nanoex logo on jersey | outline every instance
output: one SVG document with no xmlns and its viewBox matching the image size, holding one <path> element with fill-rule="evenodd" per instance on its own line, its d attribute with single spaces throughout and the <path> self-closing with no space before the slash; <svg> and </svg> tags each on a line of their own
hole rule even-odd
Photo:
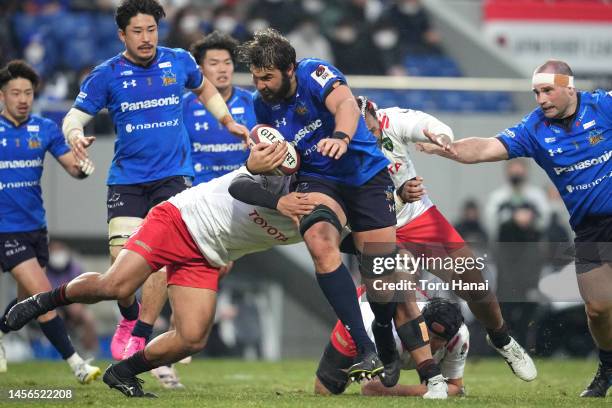
<svg viewBox="0 0 612 408">
<path fill-rule="evenodd" d="M 124 102 L 120 104 L 121 112 L 132 111 L 136 111 L 140 110 L 174 105 L 179 105 L 181 101 L 179 96 L 174 94 L 164 98 L 152 99 L 130 103 L 131 102 Z"/>
<path fill-rule="evenodd" d="M 127 133 L 131 133 L 136 130 L 136 131 L 141 130 L 146 130 L 162 128 L 179 126 L 179 122 L 178 118 L 172 120 L 157 122 L 138 124 L 135 125 L 131 124 L 126 124 L 125 128 Z"/>
<path fill-rule="evenodd" d="M 317 119 L 317 120 L 308 124 L 301 129 L 295 134 L 294 139 L 291 143 L 295 146 L 304 137 L 308 134 L 315 131 L 316 130 L 322 126 L 322 122 L 321 119 Z"/>
</svg>

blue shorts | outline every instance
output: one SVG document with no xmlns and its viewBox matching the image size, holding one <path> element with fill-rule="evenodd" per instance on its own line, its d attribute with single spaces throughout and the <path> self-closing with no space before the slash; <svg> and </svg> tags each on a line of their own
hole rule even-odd
<svg viewBox="0 0 612 408">
<path fill-rule="evenodd" d="M 49 258 L 47 230 L 44 228 L 39 230 L 23 232 L 0 233 L 0 269 L 5 272 L 9 272 L 19 264 L 30 259 L 36 258 L 43 269 L 47 264 Z"/>
<path fill-rule="evenodd" d="M 606 263 L 612 263 L 612 216 L 596 216 L 585 218 L 575 229 L 576 236 L 574 240 L 576 252 L 575 256 L 576 272 L 578 274 L 587 272 Z"/>
<path fill-rule="evenodd" d="M 107 222 L 116 217 L 136 217 L 144 219 L 151 208 L 192 186 L 192 178 L 184 176 L 174 176 L 171 177 L 146 183 L 129 185 L 109 185 L 107 193 Z"/>
<path fill-rule="evenodd" d="M 311 176 L 298 176 L 296 190 L 298 192 L 315 192 L 322 193 L 332 198 L 342 207 L 352 231 L 357 232 L 374 230 L 396 225 L 395 203 L 393 193 L 395 188 L 386 167 L 361 186 L 353 186 Z"/>
</svg>

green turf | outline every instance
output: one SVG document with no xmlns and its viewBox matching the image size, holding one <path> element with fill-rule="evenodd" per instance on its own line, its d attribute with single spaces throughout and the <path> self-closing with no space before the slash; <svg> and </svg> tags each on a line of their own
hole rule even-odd
<svg viewBox="0 0 612 408">
<path fill-rule="evenodd" d="M 538 361 L 539 378 L 531 383 L 525 383 L 515 378 L 501 359 L 473 361 L 468 363 L 465 377 L 468 396 L 444 401 L 425 401 L 419 398 L 395 397 L 360 397 L 358 385 L 352 385 L 344 396 L 318 397 L 312 394 L 315 361 L 292 360 L 278 363 L 271 363 L 200 359 L 189 365 L 178 365 L 179 372 L 186 389 L 177 391 L 162 390 L 148 373 L 140 376 L 146 381 L 145 389 L 157 393 L 160 398 L 156 400 L 129 400 L 115 390 L 110 390 L 99 380 L 88 386 L 77 385 L 63 362 L 33 362 L 10 365 L 8 373 L 0 375 L 0 389 L 3 395 L 0 406 L 26 407 L 48 405 L 55 407 L 125 407 L 158 406 L 166 408 L 181 407 L 301 407 L 306 406 L 321 407 L 378 406 L 393 407 L 430 406 L 495 407 L 578 407 L 603 405 L 605 400 L 588 400 L 577 398 L 578 394 L 594 373 L 596 362 L 592 360 L 550 360 Z M 65 402 L 27 402 L 9 403 L 6 398 L 6 390 L 12 388 L 69 388 L 73 388 L 75 399 Z M 416 382 L 416 373 L 403 371 L 401 383 Z"/>
</svg>

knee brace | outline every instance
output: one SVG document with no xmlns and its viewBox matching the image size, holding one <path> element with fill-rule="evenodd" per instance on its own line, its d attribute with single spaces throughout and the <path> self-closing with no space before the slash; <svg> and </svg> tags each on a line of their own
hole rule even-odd
<svg viewBox="0 0 612 408">
<path fill-rule="evenodd" d="M 395 248 L 391 253 L 374 255 L 362 253 L 357 253 L 360 273 L 365 278 L 372 279 L 390 275 L 396 272 L 396 266 L 395 259 L 398 252 Z"/>
<path fill-rule="evenodd" d="M 332 209 L 325 205 L 320 204 L 315 207 L 311 213 L 303 217 L 300 222 L 299 228 L 301 236 L 304 236 L 305 232 L 315 224 L 319 222 L 327 222 L 333 225 L 337 229 L 340 234 L 343 228 L 340 221 L 335 213 Z"/>
<path fill-rule="evenodd" d="M 136 229 L 142 223 L 143 219 L 138 217 L 115 217 L 110 220 L 108 230 L 109 238 L 109 247 L 115 247 L 117 246 L 122 247 L 126 243 L 128 239 Z"/>
<path fill-rule="evenodd" d="M 408 322 L 399 327 L 396 328 L 396 331 L 403 344 L 409 352 L 429 344 L 429 335 L 427 326 L 423 316 L 419 316 L 419 317 Z"/>
</svg>

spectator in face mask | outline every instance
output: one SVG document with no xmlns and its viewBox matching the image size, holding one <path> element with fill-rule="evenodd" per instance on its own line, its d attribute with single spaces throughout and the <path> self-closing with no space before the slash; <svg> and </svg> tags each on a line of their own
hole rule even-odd
<svg viewBox="0 0 612 408">
<path fill-rule="evenodd" d="M 393 25 L 390 19 L 386 18 L 382 18 L 375 23 L 372 28 L 371 33 L 372 42 L 380 54 L 385 73 L 388 75 L 406 75 L 408 71 L 401 65 L 404 58 L 400 41 L 400 34 L 397 29 Z"/>
<path fill-rule="evenodd" d="M 330 43 L 321 33 L 320 27 L 316 20 L 311 16 L 307 15 L 300 21 L 295 29 L 287 37 L 296 50 L 296 56 L 297 60 L 308 57 L 323 59 L 335 65 Z"/>
<path fill-rule="evenodd" d="M 246 28 L 242 23 L 236 13 L 234 7 L 227 5 L 223 5 L 216 8 L 213 13 L 212 31 L 216 30 L 224 34 L 230 35 L 240 42 L 247 41 L 249 34 Z"/>
<path fill-rule="evenodd" d="M 53 287 L 57 287 L 70 281 L 85 272 L 83 268 L 78 261 L 74 259 L 72 250 L 65 243 L 58 241 L 51 241 L 49 244 L 49 262 L 47 266 L 47 275 L 50 282 Z M 96 330 L 94 317 L 91 311 L 83 304 L 74 303 L 57 310 L 64 318 L 69 330 L 73 333 L 77 332 L 77 338 L 83 349 L 91 353 L 95 353 L 98 348 L 98 341 Z"/>
<path fill-rule="evenodd" d="M 332 50 L 334 55 L 335 65 L 344 73 L 350 75 L 383 75 L 385 72 L 378 49 L 374 47 L 369 36 L 358 28 L 351 19 L 344 17 L 336 23 L 332 30 L 331 37 Z"/>
<path fill-rule="evenodd" d="M 541 232 L 545 230 L 549 223 L 551 210 L 550 204 L 543 188 L 533 185 L 528 182 L 528 167 L 527 162 L 522 159 L 515 159 L 507 162 L 506 169 L 506 184 L 491 193 L 485 207 L 485 227 L 490 238 L 495 241 L 499 240 L 499 229 L 502 224 L 510 220 L 514 215 L 516 209 L 528 207 L 533 211 L 533 227 L 536 231 Z"/>
<path fill-rule="evenodd" d="M 420 0 L 396 0 L 387 11 L 384 15 L 388 18 L 393 26 L 400 34 L 400 43 L 404 47 L 404 51 L 413 54 L 434 54 L 441 53 L 440 42 L 440 35 L 431 25 L 428 14 L 422 5 Z"/>
<path fill-rule="evenodd" d="M 180 48 L 187 49 L 191 43 L 203 36 L 206 27 L 202 23 L 202 19 L 197 9 L 191 6 L 186 6 L 177 11 L 172 22 L 171 29 L 166 42 L 168 47 L 175 48 Z"/>
</svg>

